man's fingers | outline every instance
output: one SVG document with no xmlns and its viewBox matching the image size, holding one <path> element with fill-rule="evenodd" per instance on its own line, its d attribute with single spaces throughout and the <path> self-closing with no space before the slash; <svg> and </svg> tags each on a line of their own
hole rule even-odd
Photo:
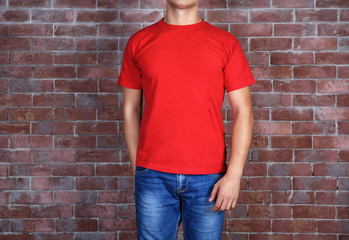
<svg viewBox="0 0 349 240">
<path fill-rule="evenodd" d="M 216 196 L 218 189 L 217 184 L 215 184 L 210 196 L 209 200 L 210 202 L 214 200 Z"/>
</svg>

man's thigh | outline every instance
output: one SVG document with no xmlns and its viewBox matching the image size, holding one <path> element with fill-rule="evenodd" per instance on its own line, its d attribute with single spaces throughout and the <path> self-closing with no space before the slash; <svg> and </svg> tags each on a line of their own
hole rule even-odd
<svg viewBox="0 0 349 240">
<path fill-rule="evenodd" d="M 211 211 L 216 201 L 209 202 L 210 195 L 216 182 L 225 175 L 222 173 L 218 174 L 194 175 L 188 175 L 188 185 L 185 191 L 180 194 L 182 201 L 182 215 L 184 239 L 197 240 L 203 239 L 208 240 L 217 240 L 221 239 L 222 235 L 225 211 Z"/>
<path fill-rule="evenodd" d="M 176 174 L 167 174 L 147 168 L 140 167 L 136 167 L 135 178 L 135 194 L 136 212 L 137 234 L 137 239 L 140 240 L 177 240 L 177 234 L 180 218 L 180 199 L 177 197 L 175 188 L 176 180 Z"/>
</svg>

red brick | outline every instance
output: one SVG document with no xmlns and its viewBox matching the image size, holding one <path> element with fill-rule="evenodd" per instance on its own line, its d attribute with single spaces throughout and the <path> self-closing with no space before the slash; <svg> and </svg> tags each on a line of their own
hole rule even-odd
<svg viewBox="0 0 349 240">
<path fill-rule="evenodd" d="M 122 204 L 117 206 L 117 216 L 121 217 L 122 218 L 135 218 L 136 216 L 136 210 L 135 205 Z"/>
<path fill-rule="evenodd" d="M 10 91 L 13 92 L 32 92 L 30 93 L 37 92 L 52 92 L 53 90 L 53 81 L 51 80 L 41 80 L 35 81 L 37 80 L 32 81 L 24 80 L 17 80 L 13 81 L 10 81 Z"/>
<path fill-rule="evenodd" d="M 47 164 L 25 164 L 21 163 L 19 164 L 11 164 L 10 167 L 10 176 L 47 176 L 51 174 L 51 165 Z"/>
<path fill-rule="evenodd" d="M 152 23 L 158 21 L 162 18 L 162 15 L 160 11 L 152 10 L 121 10 L 120 13 L 120 22 L 150 22 Z"/>
<path fill-rule="evenodd" d="M 272 79 L 276 78 L 281 79 L 290 79 L 292 76 L 292 71 L 291 67 L 287 66 L 251 66 L 251 69 L 253 74 L 256 79 Z"/>
<path fill-rule="evenodd" d="M 342 219 L 349 219 L 349 207 L 345 206 L 344 207 L 340 206 L 338 206 L 337 208 L 336 206 L 337 212 L 337 218 Z"/>
<path fill-rule="evenodd" d="M 349 135 L 349 122 L 337 122 L 338 127 L 337 130 L 339 135 Z"/>
<path fill-rule="evenodd" d="M 335 24 L 318 24 L 318 36 L 348 36 L 349 34 L 349 22 L 348 24 L 344 23 L 339 23 Z"/>
<path fill-rule="evenodd" d="M 52 50 L 61 50 L 59 51 L 68 50 L 73 50 L 74 48 L 74 40 L 71 38 L 34 38 L 33 41 L 33 50 L 47 50 L 45 51 Z"/>
<path fill-rule="evenodd" d="M 318 220 L 317 222 L 318 228 L 318 232 L 323 233 L 321 232 L 328 233 L 349 233 L 349 220 Z"/>
<path fill-rule="evenodd" d="M 349 53 L 345 52 L 325 52 L 327 53 L 321 52 L 316 52 L 315 55 L 315 63 L 318 64 L 348 64 L 349 60 Z"/>
<path fill-rule="evenodd" d="M 27 150 L 17 150 L 15 151 L 11 150 L 12 151 L 7 150 L 1 150 L 0 152 L 1 160 L 3 163 L 6 162 L 31 162 L 31 151 Z M 2 146 L 7 148 L 8 146 L 8 139 L 7 137 L 3 139 L 6 141 L 6 144 L 2 144 Z M 0 145 L 1 143 L 2 138 L 0 136 Z"/>
<path fill-rule="evenodd" d="M 45 162 L 45 163 L 49 162 L 53 162 L 57 163 L 62 162 L 74 162 L 75 160 L 75 150 L 34 150 L 33 153 L 33 162 Z"/>
<path fill-rule="evenodd" d="M 313 177 L 295 177 L 293 180 L 293 188 L 296 190 L 335 190 L 337 189 L 337 185 L 336 178 L 334 177 L 319 177 L 315 176 Z"/>
<path fill-rule="evenodd" d="M 215 8 L 226 8 L 226 0 L 215 0 L 211 1 L 199 1 L 199 8 L 210 8 L 208 9 Z"/>
<path fill-rule="evenodd" d="M 63 206 L 57 205 L 53 205 L 51 206 L 32 206 L 31 209 L 31 217 L 34 218 L 72 218 L 73 216 L 73 207 L 71 206 L 67 206 L 61 205 Z"/>
<path fill-rule="evenodd" d="M 322 8 L 321 7 L 325 8 L 332 7 L 336 8 L 337 7 L 349 7 L 349 2 L 340 0 L 317 0 L 316 3 L 316 7 Z"/>
<path fill-rule="evenodd" d="M 116 213 L 116 206 L 110 205 L 77 205 L 75 208 L 75 217 L 80 218 L 113 218 L 117 216 Z"/>
<path fill-rule="evenodd" d="M 297 22 L 331 22 L 336 22 L 338 18 L 337 14 L 338 12 L 337 10 L 331 9 L 325 9 L 327 10 L 321 9 L 298 9 L 295 11 L 296 21 Z"/>
<path fill-rule="evenodd" d="M 339 9 L 340 17 L 340 21 L 349 21 L 349 10 L 347 9 L 341 9 L 340 11 Z"/>
<path fill-rule="evenodd" d="M 292 162 L 292 156 L 293 158 L 292 150 L 251 150 L 251 159 L 252 161 L 265 162 Z"/>
<path fill-rule="evenodd" d="M 324 150 L 318 149 L 320 150 L 295 150 L 295 162 L 337 162 L 337 158 L 338 158 L 336 150 Z"/>
<path fill-rule="evenodd" d="M 48 24 L 11 24 L 11 35 L 14 36 L 52 36 L 53 31 L 52 30 L 52 25 Z"/>
<path fill-rule="evenodd" d="M 99 230 L 102 231 L 127 231 L 134 230 L 136 227 L 136 219 L 100 219 L 99 224 Z"/>
<path fill-rule="evenodd" d="M 130 176 L 131 174 L 131 169 L 130 164 L 97 164 L 96 167 L 96 176 Z"/>
<path fill-rule="evenodd" d="M 12 120 L 26 121 L 51 120 L 53 119 L 52 110 L 51 108 L 12 108 L 10 111 L 10 116 Z"/>
<path fill-rule="evenodd" d="M 10 65 L 5 67 L 0 65 L 0 70 L 2 73 L 3 77 L 12 78 L 31 78 L 32 74 L 32 67 L 28 66 L 22 66 Z"/>
<path fill-rule="evenodd" d="M 342 192 L 344 191 L 327 191 L 323 192 L 319 191 L 316 194 L 316 204 L 324 204 L 328 205 L 329 204 L 334 205 L 332 204 L 339 205 L 348 205 L 349 203 L 349 193 L 348 191 Z"/>
<path fill-rule="evenodd" d="M 24 136 L 18 135 L 20 136 L 10 136 L 10 140 L 11 144 L 10 147 L 13 148 L 51 148 L 52 146 L 52 136 L 38 136 L 32 135 L 28 136 Z"/>
<path fill-rule="evenodd" d="M 313 170 L 314 176 L 348 176 L 349 172 L 349 165 L 342 163 L 343 164 L 337 163 L 315 163 L 313 166 Z"/>
<path fill-rule="evenodd" d="M 253 105 L 256 106 L 287 106 L 291 105 L 291 95 L 285 94 L 253 94 L 252 97 Z"/>
<path fill-rule="evenodd" d="M 117 24 L 100 24 L 99 29 L 99 36 L 102 37 L 110 36 L 119 37 L 129 37 L 136 32 L 141 29 L 141 28 L 140 24 L 123 23 L 119 23 Z"/>
<path fill-rule="evenodd" d="M 336 98 L 335 100 L 335 95 L 312 95 L 306 94 L 308 95 L 302 95 L 301 94 L 293 96 L 292 103 L 293 106 L 335 106 Z"/>
<path fill-rule="evenodd" d="M 349 67 L 343 66 L 344 67 L 340 66 L 338 68 L 338 78 L 348 78 L 349 76 Z"/>
<path fill-rule="evenodd" d="M 290 51 L 286 52 L 272 52 L 271 55 L 271 64 L 274 65 L 293 65 L 308 64 L 312 64 L 314 63 L 313 54 L 309 52 L 295 52 Z"/>
<path fill-rule="evenodd" d="M 249 217 L 252 218 L 290 218 L 291 216 L 291 206 L 273 205 L 250 205 L 249 208 Z"/>
<path fill-rule="evenodd" d="M 291 1 L 287 0 L 274 0 L 272 1 L 272 5 L 273 7 L 282 8 L 313 8 L 314 6 L 314 1 L 312 0 L 295 0 Z"/>
<path fill-rule="evenodd" d="M 289 22 L 293 21 L 293 19 L 292 10 L 251 10 L 251 22 Z"/>
<path fill-rule="evenodd" d="M 96 1 L 94 0 L 88 0 L 82 1 L 66 0 L 55 0 L 53 6 L 53 7 L 58 8 L 95 8 L 96 6 Z"/>
<path fill-rule="evenodd" d="M 75 128 L 76 133 L 81 135 L 86 134 L 95 134 L 99 135 L 108 134 L 112 134 L 116 132 L 117 132 L 117 127 L 116 122 L 79 122 L 77 123 L 76 124 L 76 130 Z"/>
<path fill-rule="evenodd" d="M 97 202 L 97 192 L 93 191 L 58 191 L 54 194 L 55 196 L 54 201 L 55 203 L 66 204 L 96 204 Z"/>
<path fill-rule="evenodd" d="M 273 204 L 314 204 L 315 202 L 315 195 L 314 191 L 301 191 L 289 190 L 287 191 L 273 191 L 272 194 Z"/>
<path fill-rule="evenodd" d="M 246 0 L 242 1 L 238 0 L 229 0 L 229 2 L 228 3 L 230 8 L 266 8 L 270 7 L 270 1 L 268 0 Z"/>
<path fill-rule="evenodd" d="M 316 81 L 312 80 L 296 80 L 298 81 L 290 80 L 273 80 L 273 85 L 275 93 L 276 92 L 283 92 L 302 93 L 314 93 L 316 90 Z"/>
<path fill-rule="evenodd" d="M 306 134 L 311 135 L 320 135 L 335 134 L 336 128 L 335 123 L 333 122 L 321 122 L 318 121 L 314 122 L 294 122 L 292 127 L 293 129 L 293 134 L 302 135 Z"/>
<path fill-rule="evenodd" d="M 32 177 L 31 180 L 31 189 L 34 190 L 52 190 L 50 191 L 57 190 L 69 190 L 74 189 L 74 180 L 73 178 L 63 177 Z"/>
<path fill-rule="evenodd" d="M 318 83 L 318 92 L 329 93 L 345 93 L 349 92 L 349 80 L 319 80 Z"/>
<path fill-rule="evenodd" d="M 94 22 L 92 23 L 101 22 L 110 22 L 117 21 L 117 16 L 118 16 L 114 11 L 106 10 L 107 11 L 102 10 L 96 11 L 83 10 L 79 10 L 75 13 L 77 14 L 76 18 L 76 22 Z"/>
<path fill-rule="evenodd" d="M 316 78 L 320 79 L 327 78 L 335 78 L 336 76 L 336 67 L 334 66 L 295 66 L 294 69 L 294 78 Z"/>
<path fill-rule="evenodd" d="M 37 22 L 73 22 L 74 20 L 74 10 L 57 10 L 59 9 L 53 10 L 45 10 L 37 9 L 33 9 L 31 10 L 32 16 L 32 21 Z"/>
<path fill-rule="evenodd" d="M 99 195 L 98 202 L 101 203 L 133 203 L 135 202 L 134 195 L 134 191 L 101 191 Z"/>
<path fill-rule="evenodd" d="M 253 163 L 249 162 L 251 163 L 246 163 L 244 167 L 243 175 L 246 176 L 266 176 L 267 174 L 267 165 L 264 163 Z"/>
<path fill-rule="evenodd" d="M 0 10 L 0 20 L 3 22 L 24 22 L 29 21 L 30 17 L 29 11 L 27 10 L 22 10 L 17 9 L 13 10 Z"/>
<path fill-rule="evenodd" d="M 349 136 L 314 136 L 314 148 L 349 148 Z"/>
<path fill-rule="evenodd" d="M 0 206 L 0 216 L 2 219 L 5 218 L 30 218 L 30 207 L 28 206 Z"/>
<path fill-rule="evenodd" d="M 339 162 L 349 162 L 349 151 L 347 150 L 339 150 Z"/>
<path fill-rule="evenodd" d="M 291 189 L 291 178 L 287 177 L 257 177 L 253 178 L 250 178 L 249 183 L 249 190 L 282 190 Z"/>
<path fill-rule="evenodd" d="M 58 64 L 95 64 L 96 62 L 96 54 L 94 53 L 83 53 L 70 52 L 66 53 L 59 53 L 55 54 L 55 63 Z"/>
<path fill-rule="evenodd" d="M 323 37 L 325 38 L 295 38 L 294 41 L 294 50 L 336 50 L 337 48 L 337 38 L 327 38 Z"/>
<path fill-rule="evenodd" d="M 53 232 L 54 230 L 54 220 L 48 219 L 24 219 L 22 220 L 15 220 L 11 221 L 11 231 L 14 232 Z"/>
<path fill-rule="evenodd" d="M 75 72 L 74 67 L 66 66 L 37 66 L 35 67 L 34 68 L 34 77 L 37 78 L 74 78 L 75 76 Z"/>
<path fill-rule="evenodd" d="M 0 238 L 3 240 L 30 240 L 30 238 L 32 235 L 28 233 L 21 234 L 19 233 L 0 233 Z"/>
<path fill-rule="evenodd" d="M 72 120 L 76 121 L 77 120 L 96 120 L 96 109 L 90 108 L 65 108 L 55 108 L 55 113 L 54 111 L 55 119 L 53 120 L 62 120 L 60 121 L 67 120 L 72 121 Z"/>
<path fill-rule="evenodd" d="M 311 165 L 309 164 L 302 163 L 298 164 L 292 163 L 294 164 L 283 163 L 281 164 L 273 164 L 269 166 L 268 175 L 271 176 L 311 176 L 312 172 Z"/>
<path fill-rule="evenodd" d="M 233 232 L 262 232 L 266 229 L 270 229 L 271 227 L 271 220 L 269 219 L 234 219 L 234 221 L 230 221 L 228 224 L 228 231 Z"/>
<path fill-rule="evenodd" d="M 275 24 L 274 27 L 274 35 L 277 36 L 314 36 L 316 31 L 316 25 L 314 24 Z"/>
<path fill-rule="evenodd" d="M 255 122 L 254 125 L 254 129 L 253 133 L 256 134 L 277 135 L 284 135 L 291 134 L 291 125 L 290 123 L 282 122 Z"/>
<path fill-rule="evenodd" d="M 317 108 L 315 112 L 315 120 L 347 120 L 349 117 L 349 109 L 345 108 L 340 108 L 340 107 L 338 108 Z"/>
<path fill-rule="evenodd" d="M 311 148 L 312 146 L 312 140 L 311 136 L 271 136 L 271 147 L 274 148 Z"/>
<path fill-rule="evenodd" d="M 83 39 L 76 39 L 76 48 L 77 50 L 86 51 L 94 51 L 117 50 L 118 48 L 118 40 L 116 39 L 101 38 L 95 39 L 85 39 L 81 38 Z M 116 52 L 118 53 L 116 54 L 122 54 L 120 53 Z"/>
<path fill-rule="evenodd" d="M 96 147 L 96 140 L 95 136 L 57 136 L 56 135 L 54 145 L 55 143 L 55 148 L 92 148 Z"/>
<path fill-rule="evenodd" d="M 0 64 L 9 64 L 9 53 L 7 52 L 0 52 Z M 7 91 L 8 88 L 4 86 L 8 85 L 6 84 L 7 80 L 0 80 L 1 84 L 0 87 L 0 91 L 3 92 Z"/>
<path fill-rule="evenodd" d="M 251 40 L 251 44 L 250 46 L 251 50 L 259 51 L 262 50 L 266 51 L 279 50 L 290 50 L 292 47 L 292 39 L 290 38 L 252 38 Z"/>
<path fill-rule="evenodd" d="M 79 190 L 114 190 L 118 189 L 118 181 L 117 177 L 82 177 L 76 179 L 76 189 Z"/>
<path fill-rule="evenodd" d="M 158 0 L 142 0 L 140 4 L 141 8 L 147 8 L 145 9 L 152 8 L 162 8 L 162 9 L 166 8 L 166 1 Z M 127 7 L 129 8 L 138 7 L 138 5 L 139 1 L 137 0 L 130 0 L 132 1 L 126 0 L 121 1 L 125 4 L 128 3 L 128 4 L 132 3 L 132 6 Z M 199 4 L 202 4 L 202 1 L 199 1 Z M 107 0 L 102 0 L 105 1 Z"/>
<path fill-rule="evenodd" d="M 31 236 L 30 240 L 38 240 L 47 239 L 64 240 L 74 240 L 74 233 L 34 233 L 29 236 Z"/>
<path fill-rule="evenodd" d="M 281 120 L 294 121 L 313 120 L 313 110 L 310 108 L 291 108 L 285 107 L 287 108 L 276 108 L 271 110 L 271 116 L 272 120 Z"/>
<path fill-rule="evenodd" d="M 267 65 L 269 62 L 269 53 L 267 52 L 245 52 L 245 55 L 250 65 Z"/>
<path fill-rule="evenodd" d="M 293 212 L 293 217 L 296 218 L 335 218 L 335 208 L 332 206 L 292 206 Z"/>
<path fill-rule="evenodd" d="M 207 13 L 207 21 L 211 23 L 243 23 L 248 21 L 248 12 L 244 10 L 208 10 Z M 236 28 L 235 24 L 231 26 L 233 27 Z"/>
<path fill-rule="evenodd" d="M 291 233 L 298 232 L 296 233 L 305 232 L 315 232 L 316 230 L 316 221 L 314 220 L 297 220 L 279 219 L 275 219 L 274 218 L 272 227 L 274 232 L 293 232 Z"/>
<path fill-rule="evenodd" d="M 3 134 L 29 134 L 30 132 L 30 123 L 12 122 L 0 122 L 0 132 Z"/>
<path fill-rule="evenodd" d="M 74 26 L 68 25 L 55 25 L 54 31 L 54 35 L 57 36 L 61 36 L 80 37 L 87 37 L 85 36 L 96 37 L 97 35 L 97 26 L 95 25 L 92 26 L 88 25 L 83 25 L 79 24 L 81 25 L 72 25 Z"/>
<path fill-rule="evenodd" d="M 107 66 L 79 66 L 77 69 L 77 77 L 80 78 L 117 78 L 118 73 L 118 69 L 117 67 Z"/>
<path fill-rule="evenodd" d="M 107 109 L 98 109 L 98 119 L 101 120 L 122 120 L 123 118 L 123 110 L 120 108 L 112 108 L 114 109 L 109 108 Z"/>
<path fill-rule="evenodd" d="M 74 127 L 73 123 L 61 122 L 41 122 L 39 123 L 33 123 L 32 126 L 32 133 L 37 134 L 49 134 L 54 135 L 73 134 L 74 130 L 73 132 Z"/>
<path fill-rule="evenodd" d="M 41 7 L 50 7 L 51 5 L 51 1 L 49 0 L 32 1 L 24 0 L 8 0 L 8 6 L 11 7 L 28 7 L 32 8 Z"/>
<path fill-rule="evenodd" d="M 98 225 L 97 220 L 95 219 L 57 219 L 55 223 L 56 223 L 56 231 L 59 232 L 72 232 L 91 231 L 97 231 Z"/>
<path fill-rule="evenodd" d="M 69 164 L 54 164 L 53 167 L 53 175 L 56 176 L 94 176 L 94 168 L 93 164 L 73 164 L 75 165 Z"/>
</svg>

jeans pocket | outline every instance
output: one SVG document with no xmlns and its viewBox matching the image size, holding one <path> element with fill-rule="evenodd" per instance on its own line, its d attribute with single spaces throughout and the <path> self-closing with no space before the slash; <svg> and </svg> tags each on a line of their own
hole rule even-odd
<svg viewBox="0 0 349 240">
<path fill-rule="evenodd" d="M 136 166 L 135 170 L 135 174 L 144 174 L 148 172 L 149 170 L 149 168 L 142 167 L 138 166 Z"/>
<path fill-rule="evenodd" d="M 220 173 L 215 173 L 209 174 L 207 175 L 214 178 L 218 178 L 218 179 L 224 176 L 226 172 L 222 172 Z"/>
</svg>

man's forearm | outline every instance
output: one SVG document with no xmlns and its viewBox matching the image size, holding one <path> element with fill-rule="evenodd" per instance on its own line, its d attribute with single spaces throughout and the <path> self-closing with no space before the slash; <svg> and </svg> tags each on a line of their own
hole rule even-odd
<svg viewBox="0 0 349 240">
<path fill-rule="evenodd" d="M 252 111 L 248 111 L 241 113 L 234 113 L 234 119 L 232 133 L 232 139 L 231 154 L 229 163 L 226 175 L 233 178 L 241 178 L 243 171 L 246 159 L 250 146 L 252 138 L 252 134 L 253 122 L 254 120 Z"/>
<path fill-rule="evenodd" d="M 131 167 L 134 174 L 135 169 L 136 157 L 137 149 L 139 138 L 139 133 L 141 117 L 141 109 L 127 109 L 127 107 L 124 111 L 124 129 L 126 141 L 127 146 L 131 165 Z"/>
</svg>

